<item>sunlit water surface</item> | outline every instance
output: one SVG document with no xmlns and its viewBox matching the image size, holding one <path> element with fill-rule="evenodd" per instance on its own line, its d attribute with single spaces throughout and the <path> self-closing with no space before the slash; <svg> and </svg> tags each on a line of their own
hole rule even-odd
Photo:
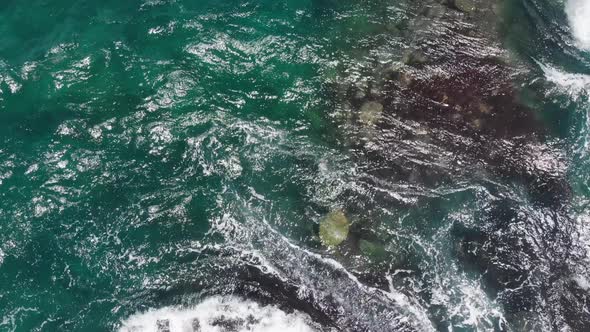
<svg viewBox="0 0 590 332">
<path fill-rule="evenodd" d="M 590 122 L 587 115 L 590 79 L 590 1 L 584 0 L 454 0 L 445 5 L 432 0 L 186 1 L 5 1 L 0 6 L 0 331 L 588 331 L 590 325 Z M 321 221 L 334 210 L 345 215 L 351 227 L 344 242 L 328 248 L 319 237 Z"/>
</svg>

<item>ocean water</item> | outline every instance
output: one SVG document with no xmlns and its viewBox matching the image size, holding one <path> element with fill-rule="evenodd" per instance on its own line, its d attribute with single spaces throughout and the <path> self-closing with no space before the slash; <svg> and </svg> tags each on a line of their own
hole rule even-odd
<svg viewBox="0 0 590 332">
<path fill-rule="evenodd" d="M 589 331 L 590 321 L 590 0 L 363 0 L 253 0 L 13 1 L 0 1 L 0 331 L 549 331 Z M 347 225 L 344 241 L 328 247 L 321 230 L 331 214 L 344 215 Z"/>
</svg>

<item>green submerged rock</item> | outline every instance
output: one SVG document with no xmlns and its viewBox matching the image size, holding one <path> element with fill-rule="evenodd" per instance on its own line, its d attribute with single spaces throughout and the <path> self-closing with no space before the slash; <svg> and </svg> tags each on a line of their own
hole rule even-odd
<svg viewBox="0 0 590 332">
<path fill-rule="evenodd" d="M 418 50 L 409 50 L 404 53 L 404 54 L 402 58 L 402 62 L 407 65 L 412 66 L 421 66 L 427 63 L 428 63 L 428 59 L 426 55 L 422 52 Z"/>
<path fill-rule="evenodd" d="M 322 243 L 326 246 L 331 247 L 335 247 L 342 243 L 348 236 L 349 231 L 350 227 L 350 222 L 342 211 L 333 211 L 328 214 L 320 223 L 319 235 Z"/>
<path fill-rule="evenodd" d="M 476 4 L 474 0 L 454 0 L 454 4 L 458 10 L 468 13 L 472 12 L 477 8 Z"/>
<path fill-rule="evenodd" d="M 379 260 L 385 257 L 386 253 L 386 252 L 385 248 L 381 245 L 380 244 L 363 239 L 362 238 L 359 242 L 359 248 L 361 253 L 365 256 L 370 258 L 374 260 Z"/>
<path fill-rule="evenodd" d="M 382 104 L 374 101 L 369 101 L 362 105 L 360 110 L 359 119 L 362 124 L 368 126 L 374 125 L 378 122 L 380 118 L 384 108 Z"/>
</svg>

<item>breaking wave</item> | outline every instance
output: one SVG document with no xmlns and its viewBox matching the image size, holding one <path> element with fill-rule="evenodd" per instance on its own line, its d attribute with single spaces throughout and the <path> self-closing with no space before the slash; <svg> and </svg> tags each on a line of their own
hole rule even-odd
<svg viewBox="0 0 590 332">
<path fill-rule="evenodd" d="M 210 332 L 227 331 L 245 332 L 247 331 L 268 332 L 280 331 L 285 332 L 308 332 L 317 331 L 307 315 L 297 312 L 287 313 L 275 306 L 264 306 L 252 301 L 241 299 L 237 297 L 226 297 L 214 296 L 192 307 L 167 307 L 159 309 L 154 309 L 132 315 L 122 323 L 119 332 L 158 332 L 162 331 L 175 332 L 193 332 L 206 331 Z"/>
<path fill-rule="evenodd" d="M 577 40 L 580 46 L 585 49 L 590 49 L 590 1 L 586 0 L 568 0 L 566 7 L 566 11 L 573 34 Z"/>
</svg>

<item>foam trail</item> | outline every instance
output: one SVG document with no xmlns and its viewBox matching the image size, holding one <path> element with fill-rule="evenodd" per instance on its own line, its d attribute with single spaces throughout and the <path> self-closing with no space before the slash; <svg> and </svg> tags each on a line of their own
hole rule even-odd
<svg viewBox="0 0 590 332">
<path fill-rule="evenodd" d="M 255 302 L 234 297 L 226 297 L 216 296 L 205 300 L 196 306 L 187 308 L 179 307 L 167 307 L 159 309 L 153 309 L 142 313 L 134 314 L 122 322 L 119 332 L 220 332 L 229 330 L 239 332 L 253 331 L 260 332 L 310 332 L 317 331 L 309 317 L 301 313 L 287 313 L 274 306 L 262 306 Z"/>
<path fill-rule="evenodd" d="M 566 4 L 566 13 L 568 16 L 570 26 L 574 35 L 578 42 L 580 47 L 584 49 L 590 50 L 590 0 L 568 0 Z"/>
</svg>

